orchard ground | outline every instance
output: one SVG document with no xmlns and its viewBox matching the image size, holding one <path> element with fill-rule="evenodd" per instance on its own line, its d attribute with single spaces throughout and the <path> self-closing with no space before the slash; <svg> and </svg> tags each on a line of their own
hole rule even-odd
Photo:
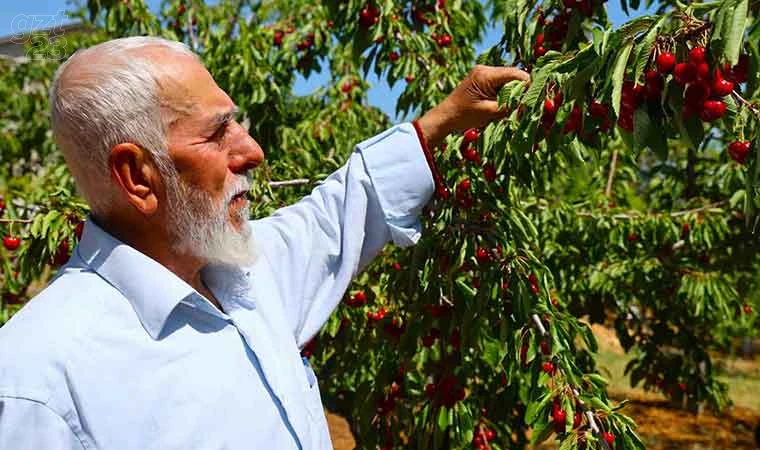
<svg viewBox="0 0 760 450">
<path fill-rule="evenodd" d="M 708 412 L 697 415 L 672 407 L 663 395 L 647 392 L 640 388 L 631 388 L 624 369 L 628 360 L 613 330 L 594 324 L 593 329 L 600 345 L 598 363 L 602 372 L 610 381 L 609 395 L 616 400 L 630 399 L 625 411 L 637 421 L 639 431 L 649 450 L 750 450 L 759 448 L 754 436 L 755 427 L 760 425 L 760 357 L 756 356 L 752 359 L 716 356 L 715 363 L 721 367 L 720 379 L 729 385 L 729 393 L 734 405 L 718 417 Z M 335 450 L 350 450 L 355 448 L 356 444 L 346 419 L 328 412 L 328 422 Z M 556 448 L 556 443 L 549 440 L 535 450 L 548 450 Z"/>
</svg>

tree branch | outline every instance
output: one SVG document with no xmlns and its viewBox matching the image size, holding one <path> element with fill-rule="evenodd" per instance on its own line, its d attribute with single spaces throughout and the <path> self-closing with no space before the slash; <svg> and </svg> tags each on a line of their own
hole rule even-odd
<svg viewBox="0 0 760 450">
<path fill-rule="evenodd" d="M 758 121 L 760 121 L 760 110 L 751 103 L 745 99 L 744 99 L 736 90 L 732 91 L 732 96 L 737 100 L 743 105 L 747 107 L 755 116 Z"/>
<path fill-rule="evenodd" d="M 725 205 L 727 203 L 726 199 L 699 207 L 687 210 L 682 210 L 664 214 L 655 214 L 654 217 L 661 216 L 678 217 L 707 210 Z M 623 220 L 640 219 L 646 217 L 646 214 L 630 213 L 620 213 L 606 217 Z M 595 217 L 596 215 L 589 211 L 577 211 L 576 215 L 583 217 Z M 545 206 L 538 206 L 538 209 L 544 210 L 549 208 Z"/>
<path fill-rule="evenodd" d="M 308 184 L 311 180 L 307 178 L 298 178 L 300 179 L 295 179 L 279 181 L 270 181 L 268 186 L 273 188 L 290 186 Z"/>
<path fill-rule="evenodd" d="M 610 197 L 616 168 L 618 155 L 618 150 L 614 150 L 611 161 L 605 193 L 605 197 Z"/>
</svg>

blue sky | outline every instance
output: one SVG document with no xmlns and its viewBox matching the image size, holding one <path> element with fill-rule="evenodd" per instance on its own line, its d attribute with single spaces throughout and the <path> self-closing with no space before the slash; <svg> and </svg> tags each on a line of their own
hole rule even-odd
<svg viewBox="0 0 760 450">
<path fill-rule="evenodd" d="M 26 0 L 22 1 L 10 0 L 4 0 L 0 10 L 0 38 L 14 33 L 14 24 L 18 24 L 19 15 L 29 16 L 33 15 L 65 17 L 58 11 L 64 11 L 70 8 L 66 0 Z M 367 80 L 373 85 L 368 94 L 370 103 L 379 107 L 397 122 L 404 118 L 395 118 L 395 106 L 396 100 L 404 88 L 405 84 L 403 80 L 397 83 L 392 91 L 385 83 L 381 82 L 371 73 Z M 305 94 L 326 83 L 328 79 L 328 74 L 324 72 L 320 74 L 314 75 L 307 80 L 299 79 L 295 87 L 296 93 Z M 617 27 L 629 18 L 625 16 L 616 0 L 613 0 L 607 4 L 609 16 Z M 497 42 L 499 37 L 496 29 L 489 29 L 486 34 L 483 42 L 476 45 L 477 52 L 481 52 Z M 158 8 L 161 0 L 148 0 L 148 4 L 154 9 Z M 644 11 L 634 11 L 631 16 L 637 16 L 646 12 Z"/>
</svg>

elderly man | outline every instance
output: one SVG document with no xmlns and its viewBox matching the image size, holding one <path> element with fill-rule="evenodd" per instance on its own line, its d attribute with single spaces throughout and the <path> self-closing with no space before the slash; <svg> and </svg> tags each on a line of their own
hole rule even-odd
<svg viewBox="0 0 760 450">
<path fill-rule="evenodd" d="M 528 75 L 516 69 L 478 66 L 442 103 L 411 124 L 400 124 L 359 144 L 346 163 L 302 200 L 264 219 L 248 222 L 249 172 L 265 159 L 261 148 L 236 120 L 236 105 L 215 83 L 196 55 L 181 44 L 156 38 L 137 37 L 113 40 L 76 53 L 57 71 L 50 93 L 53 132 L 80 191 L 92 208 L 81 239 L 70 261 L 44 291 L 34 298 L 0 330 L 0 449 L 330 449 L 331 444 L 314 373 L 298 352 L 318 331 L 339 302 L 353 277 L 390 241 L 402 246 L 414 244 L 421 234 L 417 215 L 433 193 L 435 169 L 427 145 L 433 146 L 453 131 L 481 126 L 504 115 L 494 100 L 499 87 L 511 79 L 528 80 Z"/>
</svg>

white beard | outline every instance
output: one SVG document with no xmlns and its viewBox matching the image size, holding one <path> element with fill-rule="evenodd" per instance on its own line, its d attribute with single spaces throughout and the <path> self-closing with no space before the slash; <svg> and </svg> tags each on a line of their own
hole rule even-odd
<svg viewBox="0 0 760 450">
<path fill-rule="evenodd" d="M 211 264 L 222 264 L 243 267 L 252 265 L 256 259 L 251 227 L 248 222 L 250 215 L 250 208 L 248 204 L 238 210 L 234 217 L 240 225 L 240 230 L 235 229 L 231 222 L 229 210 L 232 197 L 239 192 L 250 190 L 250 178 L 243 176 L 238 176 L 230 187 L 225 191 L 223 201 L 218 205 L 207 193 L 192 187 L 180 180 L 178 176 L 165 177 L 167 184 L 168 215 L 171 219 L 170 232 L 174 238 L 172 244 L 173 250 L 181 254 L 189 254 L 204 260 Z"/>
</svg>

